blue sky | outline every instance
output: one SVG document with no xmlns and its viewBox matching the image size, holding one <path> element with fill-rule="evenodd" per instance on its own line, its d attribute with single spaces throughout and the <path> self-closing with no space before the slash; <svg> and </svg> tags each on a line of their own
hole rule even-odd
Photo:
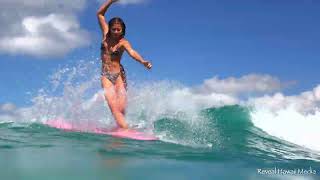
<svg viewBox="0 0 320 180">
<path fill-rule="evenodd" d="M 125 55 L 123 63 L 129 74 L 136 74 L 136 79 L 175 80 L 189 86 L 202 84 L 204 80 L 217 76 L 221 78 L 238 77 L 253 73 L 266 74 L 277 77 L 283 82 L 294 81 L 298 83 L 283 91 L 288 94 L 292 94 L 311 89 L 319 84 L 320 50 L 320 27 L 319 23 L 320 15 L 320 2 L 309 0 L 275 1 L 241 0 L 243 1 L 207 0 L 198 1 L 190 0 L 183 1 L 157 0 L 150 0 L 146 3 L 122 6 L 114 5 L 106 15 L 110 17 L 119 16 L 125 20 L 127 27 L 127 38 L 139 53 L 153 62 L 153 70 L 148 72 L 140 65 Z M 0 45 L 0 81 L 4 83 L 0 87 L 0 104 L 9 102 L 19 105 L 25 105 L 30 98 L 26 93 L 36 91 L 45 85 L 49 75 L 61 67 L 68 65 L 76 65 L 80 59 L 95 60 L 91 57 L 99 57 L 100 33 L 95 14 L 100 4 L 94 1 L 89 1 L 78 7 L 66 5 L 76 18 L 67 22 L 79 22 L 80 27 L 75 28 L 78 34 L 89 37 L 83 41 L 79 41 L 79 47 L 68 46 L 68 51 L 55 56 L 51 54 L 40 56 L 28 51 L 24 53 L 20 51 L 10 52 Z M 44 16 L 51 13 L 50 9 L 45 11 L 38 7 L 25 7 L 40 12 L 34 16 Z M 9 26 L 0 31 L 0 41 L 11 35 Z M 5 12 L 1 14 L 0 23 L 3 26 L 12 21 L 6 20 Z M 52 8 L 53 13 L 62 12 Z M 33 16 L 31 12 L 24 16 Z M 19 35 L 19 29 L 14 31 Z M 77 0 L 81 3 L 86 0 Z M 50 52 L 55 52 L 48 47 Z"/>
</svg>

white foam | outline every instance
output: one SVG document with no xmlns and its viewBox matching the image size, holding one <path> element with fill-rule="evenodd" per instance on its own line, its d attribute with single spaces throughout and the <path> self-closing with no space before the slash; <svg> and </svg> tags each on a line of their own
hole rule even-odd
<svg viewBox="0 0 320 180">
<path fill-rule="evenodd" d="M 269 134 L 290 142 L 296 144 L 315 150 L 320 151 L 320 144 L 317 140 L 320 136 L 320 130 L 319 132 L 320 122 L 320 112 L 318 111 L 313 114 L 303 114 L 299 112 L 292 107 L 284 109 L 281 109 L 275 112 L 269 111 L 271 110 L 261 108 L 261 109 L 257 108 L 257 110 L 251 113 L 252 121 L 254 125 L 260 128 Z"/>
<path fill-rule="evenodd" d="M 252 123 L 269 134 L 287 141 L 313 150 L 320 151 L 320 143 L 316 140 L 320 138 L 320 133 L 319 129 L 320 125 L 320 108 L 319 110 L 320 102 L 320 85 L 319 85 L 310 91 L 305 91 L 298 95 L 286 96 L 281 93 L 276 93 L 272 96 L 266 95 L 262 97 L 254 98 L 250 99 L 247 103 L 254 107 L 255 111 L 251 112 Z"/>
</svg>

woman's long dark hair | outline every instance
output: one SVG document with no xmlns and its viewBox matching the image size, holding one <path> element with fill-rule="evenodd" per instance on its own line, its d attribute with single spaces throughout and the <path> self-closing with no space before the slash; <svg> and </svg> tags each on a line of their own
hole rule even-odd
<svg viewBox="0 0 320 180">
<path fill-rule="evenodd" d="M 121 25 L 122 29 L 122 39 L 125 35 L 126 31 L 126 26 L 123 20 L 119 17 L 115 17 L 111 19 L 110 19 L 108 23 L 110 29 L 114 24 L 120 23 L 119 24 Z M 108 35 L 110 35 L 109 33 L 111 32 L 109 30 Z"/>
</svg>

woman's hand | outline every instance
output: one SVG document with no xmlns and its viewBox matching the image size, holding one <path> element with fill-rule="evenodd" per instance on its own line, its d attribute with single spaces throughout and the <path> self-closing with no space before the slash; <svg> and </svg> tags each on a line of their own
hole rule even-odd
<svg viewBox="0 0 320 180">
<path fill-rule="evenodd" d="M 152 68 L 152 64 L 150 62 L 146 61 L 144 61 L 143 64 L 146 68 L 151 69 Z"/>
<path fill-rule="evenodd" d="M 110 3 L 114 3 L 120 0 L 109 0 L 112 2 Z"/>
</svg>

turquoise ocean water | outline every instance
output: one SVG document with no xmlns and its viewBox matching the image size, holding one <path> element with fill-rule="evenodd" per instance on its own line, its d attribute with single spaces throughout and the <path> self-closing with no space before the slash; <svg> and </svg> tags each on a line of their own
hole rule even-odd
<svg viewBox="0 0 320 180">
<path fill-rule="evenodd" d="M 68 179 L 82 180 L 105 179 L 250 179 L 320 179 L 320 157 L 317 134 L 310 136 L 305 139 L 298 139 L 295 135 L 307 134 L 310 115 L 305 115 L 305 127 L 300 127 L 300 131 L 289 130 L 296 124 L 284 126 L 280 115 L 269 114 L 264 116 L 257 107 L 246 106 L 242 103 L 230 104 L 221 102 L 212 104 L 210 98 L 199 98 L 199 94 L 189 92 L 190 88 L 168 82 L 161 82 L 146 84 L 142 86 L 132 86 L 129 95 L 127 118 L 130 125 L 143 131 L 151 131 L 161 140 L 157 141 L 139 141 L 115 138 L 104 135 L 99 135 L 86 132 L 71 132 L 49 127 L 43 124 L 49 119 L 61 117 L 74 124 L 93 124 L 98 127 L 107 127 L 114 126 L 113 119 L 104 102 L 99 89 L 99 78 L 91 74 L 96 74 L 91 66 L 97 66 L 93 63 L 84 63 L 83 66 L 62 69 L 50 77 L 50 88 L 41 89 L 32 99 L 32 106 L 19 108 L 9 104 L 1 107 L 0 126 L 0 173 L 1 179 L 9 180 Z M 301 122 L 298 116 L 291 112 L 292 122 Z M 276 119 L 279 124 L 272 122 Z M 319 118 L 317 114 L 312 117 Z M 290 110 L 284 111 L 290 114 Z"/>
</svg>

